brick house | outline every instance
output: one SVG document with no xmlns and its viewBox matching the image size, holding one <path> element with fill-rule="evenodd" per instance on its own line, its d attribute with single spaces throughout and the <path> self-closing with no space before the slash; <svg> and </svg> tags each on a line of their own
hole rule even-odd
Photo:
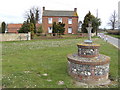
<svg viewBox="0 0 120 90">
<path fill-rule="evenodd" d="M 47 33 L 52 33 L 52 23 L 55 22 L 61 22 L 65 23 L 65 30 L 64 34 L 77 34 L 78 28 L 78 19 L 77 8 L 74 8 L 74 11 L 66 11 L 52 10 L 45 10 L 45 7 L 43 7 L 42 21 L 42 25 L 44 33 L 49 34 Z"/>
<path fill-rule="evenodd" d="M 10 33 L 18 33 L 18 30 L 21 28 L 22 24 L 8 24 L 7 27 L 7 32 Z"/>
<path fill-rule="evenodd" d="M 8 24 L 7 27 L 7 33 L 18 33 L 18 31 L 21 27 L 23 24 Z M 41 24 L 37 23 L 36 26 L 36 28 L 40 27 Z"/>
</svg>

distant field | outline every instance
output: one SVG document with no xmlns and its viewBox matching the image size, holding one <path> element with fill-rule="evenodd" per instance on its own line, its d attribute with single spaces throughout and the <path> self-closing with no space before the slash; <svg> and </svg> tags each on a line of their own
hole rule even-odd
<svg viewBox="0 0 120 90">
<path fill-rule="evenodd" d="M 76 44 L 84 41 L 84 39 L 79 38 L 77 39 L 60 39 L 42 40 L 22 41 L 15 42 L 17 41 L 11 42 L 3 42 L 2 45 L 2 59 L 3 57 L 2 64 L 2 70 L 3 68 L 2 75 L 2 84 L 3 88 L 67 88 L 89 88 L 86 86 L 76 86 L 73 79 L 68 75 L 67 70 L 67 54 L 74 53 L 78 52 L 77 51 L 77 47 Z M 100 53 L 103 54 L 107 55 L 111 57 L 110 66 L 110 78 L 113 79 L 113 83 L 112 83 L 108 86 L 101 86 L 103 87 L 117 87 L 116 81 L 118 80 L 118 49 L 111 45 L 105 42 L 98 38 L 93 38 L 93 41 L 97 43 L 101 44 Z M 65 82 L 61 85 L 59 85 L 60 80 L 61 81 Z"/>
</svg>

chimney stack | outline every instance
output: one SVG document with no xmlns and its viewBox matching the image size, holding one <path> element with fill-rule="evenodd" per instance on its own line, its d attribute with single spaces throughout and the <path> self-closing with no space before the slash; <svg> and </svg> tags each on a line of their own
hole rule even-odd
<svg viewBox="0 0 120 90">
<path fill-rule="evenodd" d="M 44 12 L 45 8 L 43 5 L 43 10 Z"/>
<path fill-rule="evenodd" d="M 77 8 L 74 8 L 74 12 L 77 12 Z"/>
</svg>

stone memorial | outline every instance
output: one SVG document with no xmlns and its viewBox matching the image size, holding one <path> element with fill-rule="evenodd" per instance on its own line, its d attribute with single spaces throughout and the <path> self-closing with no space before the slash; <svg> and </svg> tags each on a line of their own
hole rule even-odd
<svg viewBox="0 0 120 90">
<path fill-rule="evenodd" d="M 75 79 L 76 80 L 83 83 L 90 84 L 104 84 L 105 82 L 109 82 L 110 80 L 108 79 L 109 73 L 109 67 L 110 61 L 110 57 L 107 56 L 102 54 L 99 54 L 99 51 L 100 45 L 92 42 L 91 37 L 91 32 L 92 28 L 90 24 L 89 24 L 87 28 L 86 28 L 88 31 L 88 40 L 86 40 L 82 43 L 78 43 L 77 45 L 78 49 L 78 53 L 73 54 L 69 54 L 67 57 L 68 61 L 68 71 L 69 75 Z"/>
</svg>

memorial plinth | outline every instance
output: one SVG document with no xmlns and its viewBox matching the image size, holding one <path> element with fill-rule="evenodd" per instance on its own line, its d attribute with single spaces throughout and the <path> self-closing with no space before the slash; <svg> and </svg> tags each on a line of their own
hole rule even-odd
<svg viewBox="0 0 120 90">
<path fill-rule="evenodd" d="M 79 43 L 77 44 L 78 50 L 78 52 L 74 54 L 70 54 L 67 56 L 68 62 L 68 71 L 69 75 L 75 79 L 76 80 L 80 82 L 82 82 L 88 84 L 97 84 L 104 83 L 110 80 L 108 79 L 109 71 L 109 67 L 110 61 L 110 57 L 107 56 L 102 54 L 99 54 L 99 50 L 100 46 L 99 44 L 96 44 L 92 42 L 91 38 L 91 36 L 89 40 L 85 40 L 85 42 L 83 43 Z"/>
<path fill-rule="evenodd" d="M 95 84 L 104 82 L 108 80 L 109 68 L 110 61 L 110 57 L 109 57 L 105 55 L 99 54 L 99 50 L 100 46 L 99 44 L 87 44 L 81 43 L 83 44 L 77 44 L 78 48 L 78 53 L 74 54 L 70 54 L 67 56 L 68 60 L 68 72 L 70 76 L 71 76 L 78 81 L 89 84 Z"/>
<path fill-rule="evenodd" d="M 96 84 L 104 82 L 108 80 L 109 70 L 110 57 L 109 57 L 105 55 L 99 54 L 99 49 L 100 45 L 98 44 L 77 44 L 78 48 L 78 53 L 74 54 L 70 54 L 67 56 L 68 60 L 68 72 L 70 76 L 71 76 L 78 81 L 89 84 Z"/>
</svg>

